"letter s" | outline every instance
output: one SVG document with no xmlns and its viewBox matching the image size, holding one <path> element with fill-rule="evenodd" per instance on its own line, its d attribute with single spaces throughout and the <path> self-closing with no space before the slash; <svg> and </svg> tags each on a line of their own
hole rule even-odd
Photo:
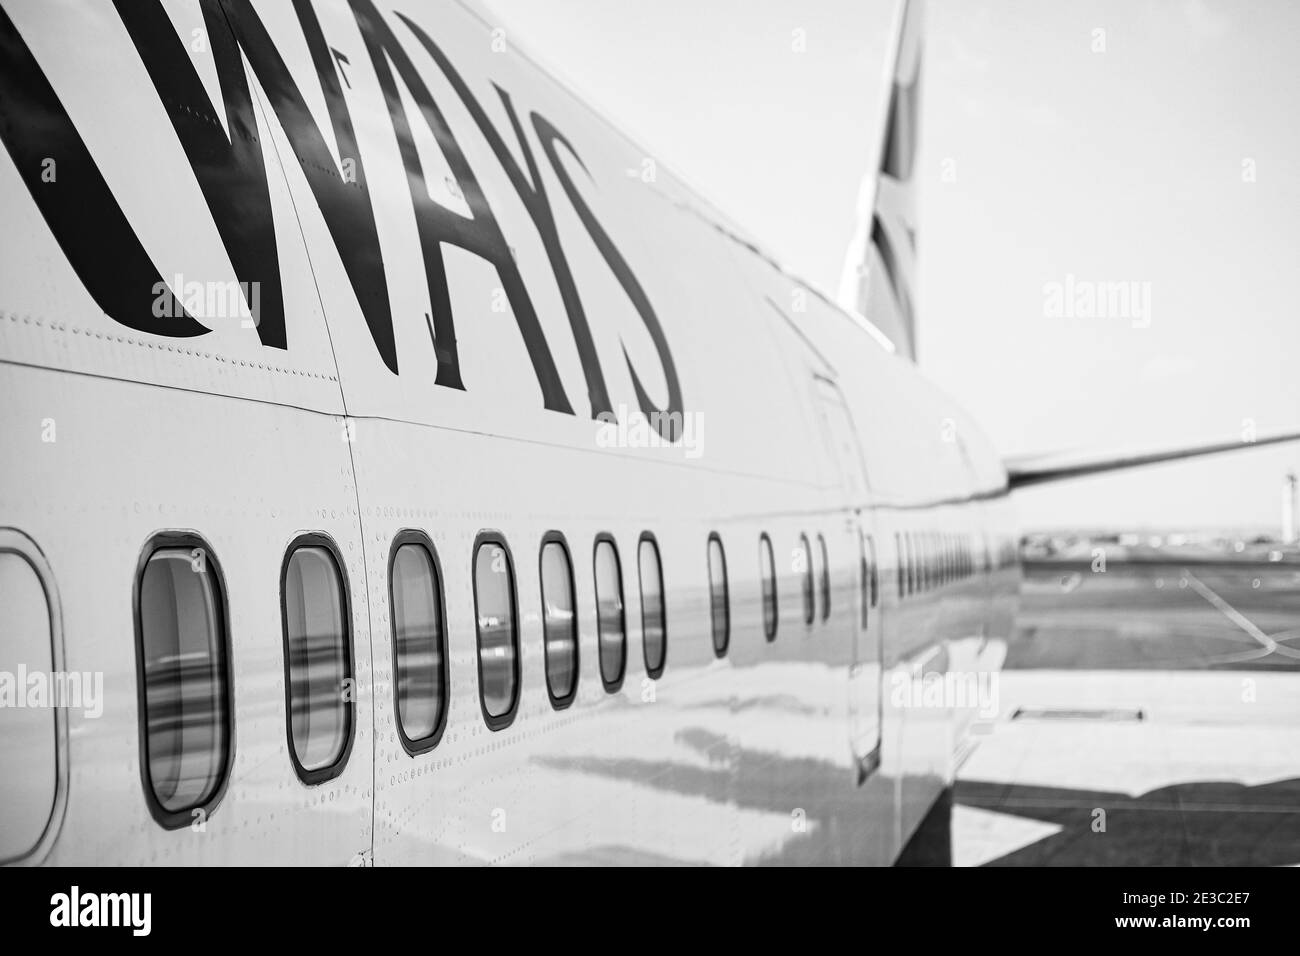
<svg viewBox="0 0 1300 956">
<path fill-rule="evenodd" d="M 670 441 L 679 441 L 681 416 L 683 410 L 680 384 L 668 344 L 654 310 L 634 274 L 579 192 L 557 154 L 556 143 L 561 143 L 590 177 L 589 172 L 569 141 L 546 119 L 534 111 L 531 118 L 543 149 L 570 202 L 594 243 L 641 318 L 653 341 L 663 369 L 668 392 L 667 408 L 657 408 L 645 389 L 624 347 L 624 355 L 641 410 L 655 425 L 662 437 Z"/>
</svg>

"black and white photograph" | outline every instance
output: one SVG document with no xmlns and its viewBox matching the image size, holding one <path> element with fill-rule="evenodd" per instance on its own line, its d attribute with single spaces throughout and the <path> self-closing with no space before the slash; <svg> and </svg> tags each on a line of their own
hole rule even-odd
<svg viewBox="0 0 1300 956">
<path fill-rule="evenodd" d="M 1151 873 L 1077 906 L 1116 935 L 1164 925 L 1236 938 L 1251 926 L 1248 871 L 1300 865 L 1300 92 L 1300 3 L 1266 0 L 0 0 L 0 864 L 52 868 L 54 894 L 23 922 L 147 936 L 168 907 L 147 893 L 110 897 L 125 868 L 166 890 L 161 868 L 430 866 L 905 868 L 956 867 Z"/>
</svg>

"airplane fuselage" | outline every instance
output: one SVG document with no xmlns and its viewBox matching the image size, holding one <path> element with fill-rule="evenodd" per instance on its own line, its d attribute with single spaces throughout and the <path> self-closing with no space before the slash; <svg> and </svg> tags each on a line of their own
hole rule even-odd
<svg viewBox="0 0 1300 956">
<path fill-rule="evenodd" d="M 0 611 L 0 668 L 102 674 L 101 708 L 6 709 L 0 772 L 14 823 L 0 857 L 50 863 L 891 862 L 955 772 L 971 720 L 990 716 L 1020 575 L 1004 468 L 979 429 L 874 327 L 785 272 L 723 217 L 537 67 L 487 15 L 463 3 L 249 2 L 57 4 L 0 0 L 0 187 L 8 224 L 0 238 L 0 424 L 9 451 L 0 486 Z"/>
</svg>

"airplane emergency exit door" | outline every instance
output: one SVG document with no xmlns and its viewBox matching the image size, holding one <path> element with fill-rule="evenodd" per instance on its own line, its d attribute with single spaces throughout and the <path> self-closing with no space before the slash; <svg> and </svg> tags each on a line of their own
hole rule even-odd
<svg viewBox="0 0 1300 956">
<path fill-rule="evenodd" d="M 847 682 L 850 748 L 858 769 L 858 782 L 862 783 L 879 766 L 882 716 L 882 680 L 883 632 L 878 570 L 876 566 L 876 537 L 870 502 L 868 474 L 857 431 L 843 394 L 834 381 L 815 374 L 814 381 L 823 431 L 829 450 L 839 469 L 847 524 L 845 540 L 855 560 L 854 615 L 851 623 L 852 653 Z"/>
</svg>

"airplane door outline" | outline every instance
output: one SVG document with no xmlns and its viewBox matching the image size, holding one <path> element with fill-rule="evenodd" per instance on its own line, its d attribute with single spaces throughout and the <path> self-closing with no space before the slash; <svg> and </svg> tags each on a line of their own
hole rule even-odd
<svg viewBox="0 0 1300 956">
<path fill-rule="evenodd" d="M 852 652 L 847 684 L 848 738 L 857 773 L 857 783 L 861 786 L 880 764 L 883 716 L 882 681 L 883 640 L 882 601 L 874 608 L 869 607 L 869 594 L 863 579 L 866 557 L 866 536 L 879 540 L 872 513 L 867 506 L 870 486 L 865 460 L 851 412 L 842 392 L 832 379 L 813 373 L 816 402 L 825 441 L 838 469 L 845 502 L 850 510 L 848 520 L 854 541 L 856 560 L 851 646 Z"/>
</svg>

